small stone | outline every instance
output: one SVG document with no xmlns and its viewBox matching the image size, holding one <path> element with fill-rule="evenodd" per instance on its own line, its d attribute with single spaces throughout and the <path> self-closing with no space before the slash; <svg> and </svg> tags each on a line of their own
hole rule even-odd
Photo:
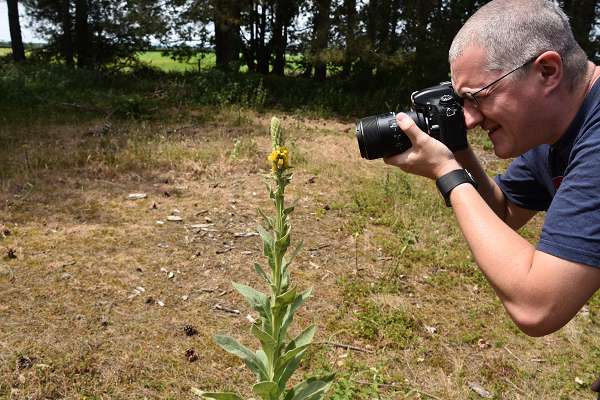
<svg viewBox="0 0 600 400">
<path fill-rule="evenodd" d="M 128 195 L 128 200 L 138 200 L 143 199 L 147 197 L 147 194 L 145 193 L 133 193 Z"/>
<path fill-rule="evenodd" d="M 171 215 L 167 216 L 167 221 L 174 222 L 182 222 L 183 220 L 183 218 L 177 215 Z"/>
</svg>

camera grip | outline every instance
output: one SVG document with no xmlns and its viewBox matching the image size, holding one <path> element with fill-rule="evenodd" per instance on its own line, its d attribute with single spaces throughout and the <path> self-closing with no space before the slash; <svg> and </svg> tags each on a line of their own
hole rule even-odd
<svg viewBox="0 0 600 400">
<path fill-rule="evenodd" d="M 459 151 L 468 148 L 467 131 L 463 112 L 459 109 L 447 108 L 445 118 L 440 118 L 440 140 L 453 152 Z"/>
</svg>

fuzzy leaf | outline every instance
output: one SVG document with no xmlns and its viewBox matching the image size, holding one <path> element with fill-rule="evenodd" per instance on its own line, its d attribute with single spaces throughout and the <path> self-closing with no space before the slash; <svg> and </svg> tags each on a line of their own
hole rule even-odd
<svg viewBox="0 0 600 400">
<path fill-rule="evenodd" d="M 282 331 L 285 336 L 288 327 L 291 323 L 293 321 L 293 317 L 295 313 L 302 304 L 310 297 L 312 293 L 312 289 L 308 289 L 308 290 L 301 294 L 296 296 L 295 300 L 290 306 L 287 311 L 283 319 L 282 327 Z"/>
<path fill-rule="evenodd" d="M 331 385 L 335 376 L 334 374 L 333 374 L 322 377 L 312 377 L 297 385 L 286 394 L 284 400 L 317 400 L 323 397 Z"/>
<path fill-rule="evenodd" d="M 297 347 L 285 353 L 278 361 L 277 369 L 278 371 L 282 371 L 288 363 L 292 360 L 301 352 L 305 351 L 308 346 L 309 345 L 303 345 L 305 346 Z"/>
<path fill-rule="evenodd" d="M 234 287 L 246 300 L 253 309 L 261 314 L 261 316 L 265 316 L 268 312 L 267 311 L 269 308 L 269 301 L 267 295 L 263 293 L 258 291 L 253 288 L 246 285 L 240 284 L 233 282 Z"/>
<path fill-rule="evenodd" d="M 297 289 L 293 288 L 288 291 L 282 294 L 276 298 L 276 302 L 277 306 L 282 307 L 284 307 L 292 303 L 293 303 L 296 298 L 296 290 Z"/>
<path fill-rule="evenodd" d="M 265 223 L 267 226 L 266 230 L 271 230 L 273 227 L 273 222 L 272 218 L 268 217 L 261 209 L 258 209 L 258 212 L 265 222 Z"/>
<path fill-rule="evenodd" d="M 266 246 L 267 245 L 272 246 L 273 240 L 273 238 L 271 234 L 265 230 L 265 228 L 259 225 L 258 227 L 257 225 L 257 230 L 260 235 L 262 239 Z"/>
<path fill-rule="evenodd" d="M 316 331 L 316 327 L 313 325 L 311 325 L 302 332 L 293 340 L 286 346 L 286 351 L 289 351 L 295 348 L 304 346 L 308 345 L 312 342 L 314 335 Z"/>
<path fill-rule="evenodd" d="M 231 337 L 223 335 L 214 335 L 214 341 L 226 351 L 237 356 L 243 360 L 247 367 L 253 371 L 260 379 L 266 380 L 267 374 L 264 363 L 256 357 L 254 353 Z"/>
<path fill-rule="evenodd" d="M 270 285 L 271 283 L 271 279 L 265 272 L 260 265 L 261 264 L 256 263 L 254 264 L 255 270 L 258 274 L 260 276 Z"/>
<path fill-rule="evenodd" d="M 278 382 L 280 390 L 284 390 L 286 386 L 289 379 L 298 367 L 306 352 L 305 350 L 300 352 L 288 362 L 278 374 Z"/>
<path fill-rule="evenodd" d="M 252 387 L 253 392 L 259 396 L 264 400 L 277 400 L 279 396 L 279 387 L 276 382 L 270 381 L 264 381 L 256 384 Z"/>
<path fill-rule="evenodd" d="M 273 337 L 268 333 L 259 328 L 257 325 L 253 325 L 251 329 L 251 333 L 259 340 L 266 355 L 268 359 L 272 359 L 272 356 L 275 350 L 276 343 Z"/>
<path fill-rule="evenodd" d="M 291 263 L 293 260 L 302 249 L 303 247 L 303 239 L 294 249 L 289 257 L 285 257 L 284 265 L 284 269 L 288 269 L 287 268 Z"/>
</svg>

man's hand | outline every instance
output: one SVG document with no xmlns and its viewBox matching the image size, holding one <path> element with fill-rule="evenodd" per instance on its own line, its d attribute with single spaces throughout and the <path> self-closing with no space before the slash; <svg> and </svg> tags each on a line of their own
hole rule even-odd
<svg viewBox="0 0 600 400">
<path fill-rule="evenodd" d="M 453 170 L 461 168 L 460 164 L 456 161 L 451 151 L 441 142 L 433 138 L 420 130 L 413 120 L 407 115 L 403 113 L 399 113 L 396 117 L 398 125 L 408 137 L 413 146 L 403 153 L 384 158 L 384 162 L 388 164 L 398 166 L 404 171 L 409 173 L 426 177 L 432 179 L 436 179 L 445 174 Z"/>
</svg>

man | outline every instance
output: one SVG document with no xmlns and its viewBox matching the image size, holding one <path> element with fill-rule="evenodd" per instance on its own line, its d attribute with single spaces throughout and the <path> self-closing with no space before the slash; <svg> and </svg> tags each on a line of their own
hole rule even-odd
<svg viewBox="0 0 600 400">
<path fill-rule="evenodd" d="M 591 63 L 574 39 L 567 17 L 555 2 L 540 0 L 495 0 L 485 5 L 469 19 L 454 39 L 449 55 L 453 87 L 464 102 L 465 123 L 469 129 L 479 126 L 487 132 L 493 144 L 495 154 L 501 158 L 517 157 L 505 173 L 494 180 L 488 177 L 470 148 L 452 153 L 446 146 L 422 132 L 408 116 L 399 113 L 396 121 L 414 144 L 407 152 L 384 159 L 386 163 L 398 166 L 405 171 L 436 180 L 443 194 L 448 197 L 459 224 L 477 263 L 496 292 L 510 316 L 522 331 L 532 336 L 542 336 L 558 330 L 572 318 L 600 286 L 600 81 L 600 68 Z M 542 209 L 547 212 L 537 249 L 515 231 Z M 470 171 L 478 186 L 473 185 L 463 168 Z"/>
</svg>

